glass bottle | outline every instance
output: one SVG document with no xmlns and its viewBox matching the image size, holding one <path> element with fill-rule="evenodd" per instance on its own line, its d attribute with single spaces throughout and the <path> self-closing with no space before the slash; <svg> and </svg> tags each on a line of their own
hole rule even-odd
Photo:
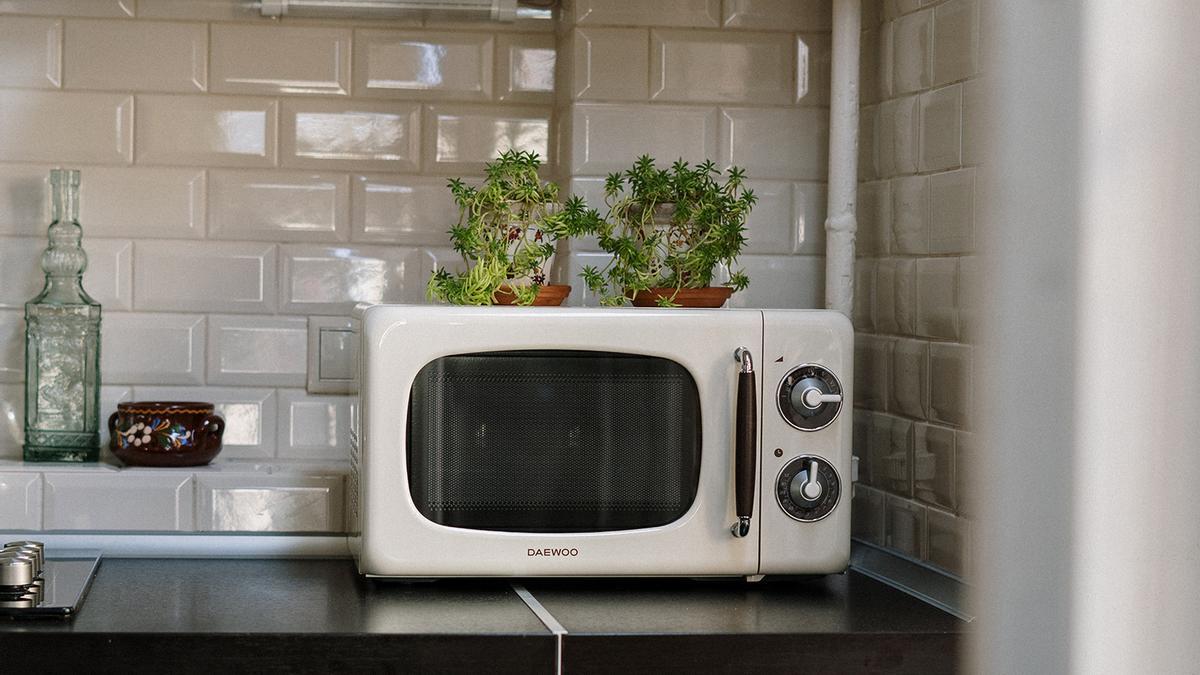
<svg viewBox="0 0 1200 675">
<path fill-rule="evenodd" d="M 55 170 L 50 173 L 53 215 L 48 231 L 49 245 L 41 257 L 41 266 L 45 274 L 45 286 L 39 294 L 25 305 L 26 331 L 26 368 L 24 460 L 29 461 L 93 462 L 98 460 L 99 446 L 98 421 L 101 306 L 84 291 L 81 281 L 88 259 L 81 245 L 82 231 L 78 221 L 79 170 Z"/>
</svg>

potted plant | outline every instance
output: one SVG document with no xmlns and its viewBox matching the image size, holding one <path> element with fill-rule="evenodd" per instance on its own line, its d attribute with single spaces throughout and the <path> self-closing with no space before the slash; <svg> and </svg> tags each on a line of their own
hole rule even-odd
<svg viewBox="0 0 1200 675">
<path fill-rule="evenodd" d="M 597 235 L 600 247 L 613 256 L 603 270 L 589 265 L 580 274 L 591 290 L 600 296 L 601 304 L 615 306 L 630 300 L 637 306 L 666 306 L 721 307 L 732 293 L 746 288 L 750 280 L 744 272 L 731 269 L 746 241 L 745 221 L 757 198 L 752 191 L 744 187 L 744 170 L 733 166 L 723 175 L 710 160 L 693 167 L 679 159 L 668 169 L 657 169 L 653 158 L 643 155 L 626 171 L 608 175 L 605 185 L 607 217 L 594 223 L 591 232 Z M 712 287 L 713 272 L 718 265 L 730 267 L 729 281 L 722 286 Z"/>
<path fill-rule="evenodd" d="M 479 187 L 469 186 L 460 179 L 450 179 L 448 186 L 460 211 L 459 221 L 449 231 L 453 248 L 463 256 L 467 270 L 455 274 L 444 268 L 435 269 L 428 283 L 427 293 L 430 298 L 461 305 L 515 304 L 520 305 L 559 305 L 570 291 L 569 285 L 547 285 L 558 239 L 593 229 L 599 218 L 598 212 L 586 210 L 581 199 L 573 199 L 564 205 L 558 203 L 558 186 L 551 182 L 542 183 L 537 172 L 542 162 L 536 153 L 508 150 L 486 167 L 484 184 Z"/>
</svg>

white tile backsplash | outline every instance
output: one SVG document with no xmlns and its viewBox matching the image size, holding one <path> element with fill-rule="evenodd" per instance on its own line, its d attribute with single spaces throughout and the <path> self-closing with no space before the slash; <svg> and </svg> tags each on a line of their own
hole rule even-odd
<svg viewBox="0 0 1200 675">
<path fill-rule="evenodd" d="M 4 517 L 3 521 L 5 529 L 20 530 L 39 530 L 42 526 L 42 499 L 43 487 L 41 474 L 22 472 L 8 472 L 0 471 L 0 512 Z"/>
<path fill-rule="evenodd" d="M 27 162 L 69 162 L 127 164 L 133 159 L 133 96 L 122 93 L 53 92 L 18 89 L 0 90 L 0 160 Z"/>
<path fill-rule="evenodd" d="M 425 106 L 423 155 L 425 168 L 427 172 L 457 174 L 463 173 L 480 174 L 484 164 L 509 149 L 536 152 L 545 162 L 550 155 L 550 109 L 524 106 L 477 106 L 439 104 Z"/>
<path fill-rule="evenodd" d="M 58 89 L 61 85 L 61 61 L 62 21 L 58 19 L 31 17 L 9 17 L 0 22 L 0 61 L 4 66 L 0 71 L 0 86 Z"/>
<path fill-rule="evenodd" d="M 19 383 L 24 381 L 24 352 L 25 328 L 23 311 L 15 310 L 0 310 L 0 383 Z"/>
<path fill-rule="evenodd" d="M 741 255 L 735 268 L 742 267 L 750 278 L 750 285 L 746 290 L 734 293 L 726 306 L 733 307 L 818 309 L 824 307 L 824 258 L 814 256 L 787 256 Z"/>
<path fill-rule="evenodd" d="M 650 25 L 696 27 L 718 27 L 721 21 L 721 0 L 656 0 L 650 3 L 643 0 L 575 0 L 573 21 L 582 25 Z"/>
<path fill-rule="evenodd" d="M 417 31 L 356 30 L 355 35 L 355 70 L 354 91 L 357 96 L 378 96 L 394 98 L 479 101 L 491 100 L 493 93 L 493 57 L 495 49 L 494 36 L 486 33 Z"/>
<path fill-rule="evenodd" d="M 765 104 L 787 104 L 795 99 L 795 80 L 793 76 L 795 56 L 793 38 L 784 33 L 740 33 L 732 35 L 724 31 L 706 31 L 653 29 L 650 38 L 650 88 L 652 100 L 686 102 L 727 102 Z"/>
<path fill-rule="evenodd" d="M 206 327 L 203 315 L 112 312 L 104 314 L 102 326 L 101 368 L 103 381 L 108 384 L 199 384 L 203 382 Z"/>
<path fill-rule="evenodd" d="M 551 104 L 553 100 L 556 53 L 554 36 L 545 34 L 498 34 L 496 38 L 496 57 L 495 84 L 497 100 L 518 103 Z"/>
<path fill-rule="evenodd" d="M 283 459 L 347 460 L 348 456 L 349 424 L 353 399 L 348 396 L 312 396 L 301 390 L 280 389 L 279 393 L 278 456 Z"/>
<path fill-rule="evenodd" d="M 269 241 L 347 241 L 349 237 L 349 177 L 343 174 L 267 171 L 214 170 L 209 173 L 208 190 L 208 233 L 210 237 L 222 239 Z"/>
<path fill-rule="evenodd" d="M 287 313 L 346 314 L 357 302 L 419 302 L 423 296 L 425 280 L 413 278 L 419 267 L 419 255 L 415 249 L 376 246 L 328 247 L 305 245 L 282 245 L 280 253 L 282 260 L 281 284 L 279 304 L 282 311 Z"/>
<path fill-rule="evenodd" d="M 188 531 L 194 528 L 193 501 L 193 478 L 189 472 L 161 472 L 113 473 L 104 474 L 86 473 L 47 473 L 44 477 L 43 527 L 47 530 L 156 531 Z"/>
<path fill-rule="evenodd" d="M 353 175 L 351 187 L 352 222 L 352 237 L 354 241 L 444 246 L 449 244 L 448 229 L 458 221 L 458 211 L 444 178 L 389 174 Z"/>
<path fill-rule="evenodd" d="M 79 20 L 66 20 L 63 44 L 63 83 L 66 88 L 106 90 L 172 92 L 202 92 L 207 90 L 208 32 L 203 24 L 142 21 Z"/>
<path fill-rule="evenodd" d="M 139 95 L 137 99 L 137 164 L 174 164 L 208 166 L 254 167 L 273 166 L 276 158 L 277 101 L 273 99 L 219 96 Z"/>
<path fill-rule="evenodd" d="M 0 460 L 9 459 L 20 460 L 22 453 L 23 432 L 24 424 L 24 386 L 19 384 L 0 384 Z"/>
<path fill-rule="evenodd" d="M 0 15 L 6 13 L 60 16 L 125 18 L 135 17 L 136 0 L 90 0 L 83 2 L 76 0 L 3 0 L 0 4 Z"/>
<path fill-rule="evenodd" d="M 88 167 L 81 170 L 80 210 L 85 239 L 96 236 L 196 239 L 204 237 L 206 171 L 195 168 L 181 169 L 161 167 L 151 168 L 124 168 Z M 45 227 L 44 217 L 37 220 L 40 229 Z"/>
<path fill-rule="evenodd" d="M 659 105 L 575 104 L 572 108 L 572 174 L 604 175 L 609 172 L 627 170 L 640 154 L 649 154 L 667 165 L 677 157 L 693 163 L 717 157 L 718 117 L 716 109 L 711 107 L 687 107 Z M 771 177 L 750 173 L 751 177 L 762 178 Z"/>
<path fill-rule="evenodd" d="M 96 300 L 115 309 L 126 309 L 130 308 L 131 243 L 127 240 L 91 239 L 83 243 L 88 256 L 88 267 L 83 278 L 83 288 Z M 25 238 L 6 238 L 0 246 L 0 308 L 6 307 L 20 309 L 43 288 L 45 276 L 40 267 L 41 255 L 46 246 L 45 239 L 29 237 Z"/>
<path fill-rule="evenodd" d="M 298 317 L 263 317 L 228 315 L 213 315 L 208 318 L 207 378 L 208 384 L 302 386 L 306 378 L 307 328 L 305 319 Z"/>
<path fill-rule="evenodd" d="M 634 28 L 579 28 L 573 32 L 571 48 L 573 65 L 571 95 L 575 99 L 602 100 L 627 100 L 638 101 L 646 99 L 649 93 L 649 34 L 647 30 Z"/>
<path fill-rule="evenodd" d="M 196 477 L 196 524 L 199 531 L 281 532 L 344 532 L 344 479 L 343 475 L 266 476 L 203 474 Z"/>
<path fill-rule="evenodd" d="M 135 246 L 135 307 L 140 310 L 170 310 L 184 308 L 195 311 L 254 313 L 270 313 L 276 309 L 276 248 L 275 244 L 255 243 L 198 242 L 185 245 L 169 241 L 138 241 Z"/>
<path fill-rule="evenodd" d="M 828 111 L 817 108 L 723 108 L 721 112 L 719 165 L 725 167 L 736 165 L 746 170 L 748 176 L 758 178 L 784 178 L 810 180 L 824 180 L 828 167 Z"/>
<path fill-rule="evenodd" d="M 351 51 L 351 30 L 338 28 L 262 25 L 213 24 L 211 28 L 211 91 L 232 94 L 265 94 L 348 95 L 350 90 Z"/>
<path fill-rule="evenodd" d="M 415 171 L 419 165 L 420 143 L 420 106 L 414 104 L 303 99 L 284 99 L 281 104 L 280 135 L 280 162 L 282 166 L 295 168 L 405 171 Z"/>
<path fill-rule="evenodd" d="M 826 0 L 725 0 L 723 4 L 723 25 L 731 27 L 799 31 L 827 31 L 831 28 L 832 15 L 831 4 Z"/>
<path fill-rule="evenodd" d="M 43 236 L 49 223 L 49 194 L 48 175 L 52 165 L 14 164 L 0 166 L 0 234 L 34 236 Z"/>
</svg>

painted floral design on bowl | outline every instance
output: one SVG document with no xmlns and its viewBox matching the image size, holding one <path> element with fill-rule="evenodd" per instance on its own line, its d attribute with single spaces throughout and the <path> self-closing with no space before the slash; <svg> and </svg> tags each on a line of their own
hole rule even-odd
<svg viewBox="0 0 1200 675">
<path fill-rule="evenodd" d="M 127 464 L 141 466 L 193 466 L 207 464 L 220 452 L 225 421 L 215 413 L 212 403 L 196 402 L 128 402 L 118 404 L 118 410 L 109 417 L 110 447 L 115 455 Z"/>
</svg>

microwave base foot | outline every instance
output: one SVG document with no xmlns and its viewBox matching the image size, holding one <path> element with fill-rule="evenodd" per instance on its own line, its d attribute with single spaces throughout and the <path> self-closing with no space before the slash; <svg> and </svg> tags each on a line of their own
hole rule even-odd
<svg viewBox="0 0 1200 675">
<path fill-rule="evenodd" d="M 751 583 L 756 583 L 762 580 L 766 576 L 761 574 L 756 575 L 746 575 L 744 578 L 746 582 Z"/>
</svg>

